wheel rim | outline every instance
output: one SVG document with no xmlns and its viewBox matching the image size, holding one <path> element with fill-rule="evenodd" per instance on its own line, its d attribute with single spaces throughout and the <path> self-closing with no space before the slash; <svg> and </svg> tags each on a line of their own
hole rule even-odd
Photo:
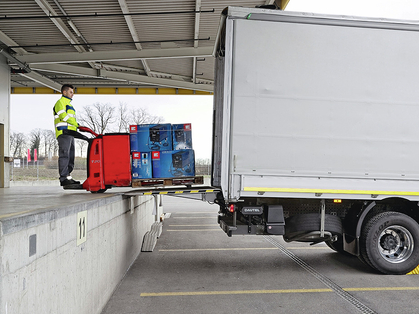
<svg viewBox="0 0 419 314">
<path fill-rule="evenodd" d="M 382 257 L 387 261 L 391 263 L 399 263 L 403 262 L 408 259 L 411 255 L 413 251 L 414 247 L 414 243 L 413 238 L 410 232 L 405 228 L 401 226 L 396 225 L 388 227 L 382 231 L 379 237 L 378 245 L 378 249 Z"/>
</svg>

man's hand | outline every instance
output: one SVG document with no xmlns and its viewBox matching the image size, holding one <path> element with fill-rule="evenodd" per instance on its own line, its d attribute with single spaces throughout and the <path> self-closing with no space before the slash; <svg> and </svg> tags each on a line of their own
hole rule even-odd
<svg viewBox="0 0 419 314">
<path fill-rule="evenodd" d="M 86 132 L 90 133 L 96 137 L 98 136 L 98 134 L 91 130 L 91 129 L 87 127 L 80 126 L 78 127 L 79 131 Z"/>
</svg>

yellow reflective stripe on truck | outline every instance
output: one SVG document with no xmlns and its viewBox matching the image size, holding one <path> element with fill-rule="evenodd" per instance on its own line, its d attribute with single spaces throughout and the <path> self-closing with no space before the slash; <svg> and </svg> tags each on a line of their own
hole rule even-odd
<svg viewBox="0 0 419 314">
<path fill-rule="evenodd" d="M 415 196 L 419 196 L 419 192 L 407 191 L 387 191 L 365 190 L 351 190 L 329 189 L 316 189 L 294 188 L 281 188 L 259 187 L 245 187 L 243 190 L 247 192 L 267 192 L 300 193 L 304 193 L 339 194 L 348 194 L 383 195 L 394 195 Z"/>
</svg>

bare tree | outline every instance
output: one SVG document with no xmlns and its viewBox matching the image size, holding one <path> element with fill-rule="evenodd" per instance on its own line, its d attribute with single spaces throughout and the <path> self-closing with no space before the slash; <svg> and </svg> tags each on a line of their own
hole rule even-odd
<svg viewBox="0 0 419 314">
<path fill-rule="evenodd" d="M 32 130 L 29 135 L 29 141 L 31 153 L 32 156 L 34 156 L 34 149 L 38 149 L 37 150 L 39 153 L 39 148 L 41 144 L 42 132 L 42 130 L 38 128 Z"/>
<path fill-rule="evenodd" d="M 87 142 L 85 140 L 77 139 L 76 140 L 77 145 L 80 149 L 80 157 L 83 157 L 83 152 L 85 145 L 86 147 Z"/>
<path fill-rule="evenodd" d="M 199 158 L 195 160 L 195 166 L 196 174 L 199 175 L 210 175 L 211 173 L 211 160 L 208 158 L 205 159 Z"/>
<path fill-rule="evenodd" d="M 11 132 L 10 137 L 10 148 L 13 155 L 11 156 L 16 157 L 21 157 L 23 154 L 26 143 L 26 137 L 23 133 Z"/>
<path fill-rule="evenodd" d="M 98 134 L 103 134 L 107 131 L 111 131 L 112 124 L 116 121 L 115 114 L 115 107 L 108 103 L 104 104 L 98 103 L 94 103 L 93 105 L 85 106 L 84 105 L 83 110 L 78 119 L 80 124 L 88 127 Z"/>
<path fill-rule="evenodd" d="M 48 159 L 50 155 L 56 155 L 58 151 L 58 143 L 56 139 L 55 132 L 51 130 L 44 130 L 45 132 L 44 137 L 45 149 L 45 157 L 48 157 Z"/>
<path fill-rule="evenodd" d="M 142 108 L 135 108 L 130 111 L 130 124 L 136 124 L 134 125 L 143 124 L 155 124 L 160 123 L 164 121 L 163 117 L 159 116 L 151 115 L 146 109 Z"/>
<path fill-rule="evenodd" d="M 116 124 L 116 131 L 119 132 L 129 132 L 129 126 L 130 116 L 127 108 L 127 104 L 125 103 L 120 102 L 117 113 Z"/>
<path fill-rule="evenodd" d="M 44 156 L 46 157 L 48 156 L 50 151 L 51 151 L 51 142 L 54 137 L 55 140 L 55 135 L 53 131 L 51 130 L 50 130 L 45 129 L 41 130 L 41 137 L 42 143 L 44 147 Z M 40 152 L 39 153 L 40 155 Z"/>
</svg>

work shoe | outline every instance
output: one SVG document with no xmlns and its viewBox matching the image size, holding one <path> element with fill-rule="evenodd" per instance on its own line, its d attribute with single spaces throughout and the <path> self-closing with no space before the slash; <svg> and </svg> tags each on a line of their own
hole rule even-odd
<svg viewBox="0 0 419 314">
<path fill-rule="evenodd" d="M 76 184 L 80 184 L 80 181 L 76 181 L 71 178 L 72 179 L 66 179 L 63 181 L 61 181 L 60 185 L 63 186 L 71 185 Z"/>
</svg>

